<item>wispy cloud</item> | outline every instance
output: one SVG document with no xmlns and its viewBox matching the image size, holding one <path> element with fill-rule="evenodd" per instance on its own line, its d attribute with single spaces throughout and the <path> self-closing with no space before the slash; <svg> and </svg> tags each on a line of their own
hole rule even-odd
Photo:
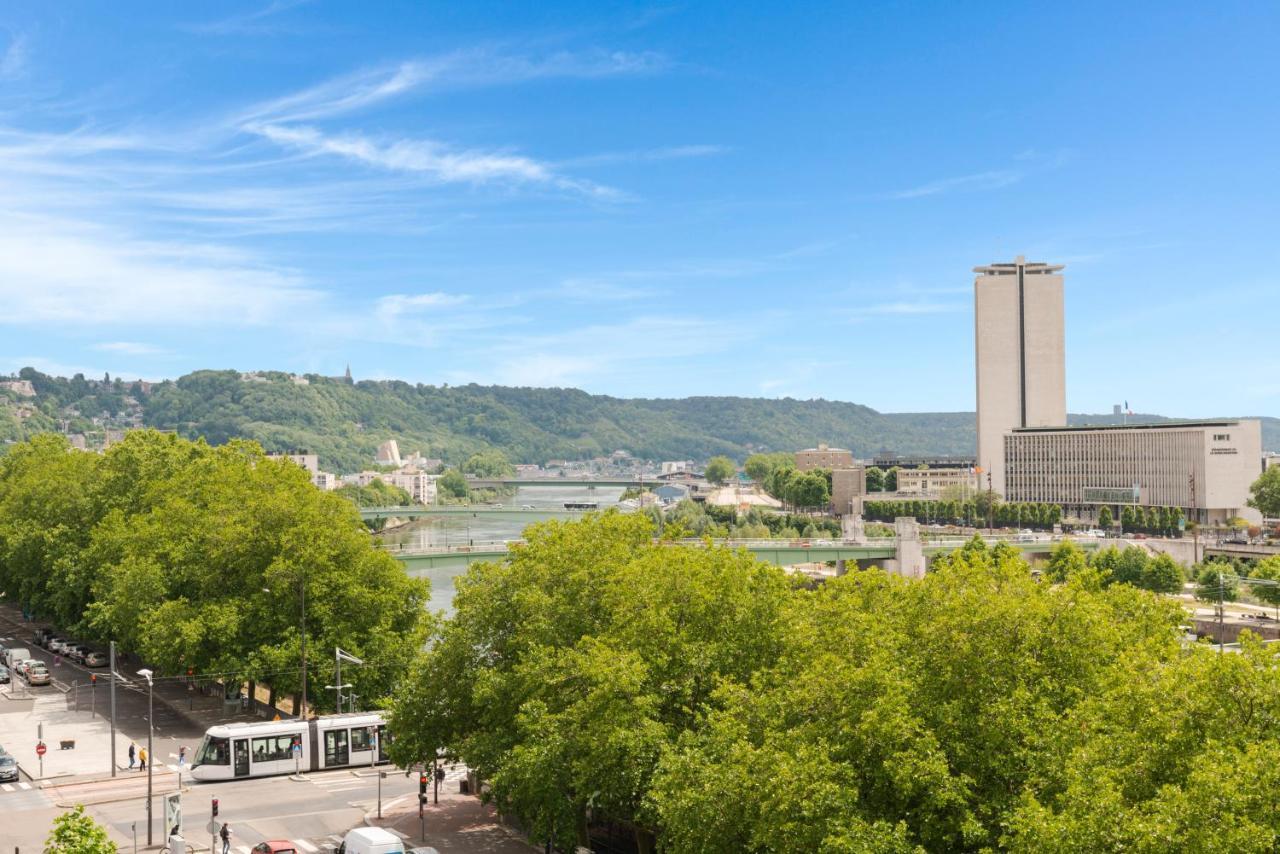
<svg viewBox="0 0 1280 854">
<path fill-rule="evenodd" d="M 190 32 L 211 35 L 264 35 L 277 32 L 282 28 L 277 23 L 267 20 L 279 13 L 310 3 L 312 0 L 274 0 L 263 8 L 209 22 L 190 24 L 183 28 Z"/>
<path fill-rule="evenodd" d="M 12 79 L 21 75 L 26 69 L 28 58 L 28 42 L 26 34 L 19 34 L 11 37 L 0 56 L 0 79 Z"/>
<path fill-rule="evenodd" d="M 105 352 L 137 356 L 156 355 L 168 352 L 163 349 L 146 343 L 129 341 L 116 341 L 114 342 L 106 342 L 95 345 L 94 349 Z"/>
<path fill-rule="evenodd" d="M 560 176 L 549 165 L 524 156 L 508 153 L 453 149 L 436 141 L 405 139 L 379 142 L 357 134 L 326 135 L 314 126 L 247 125 L 246 128 L 278 144 L 291 146 L 311 155 L 330 154 L 382 169 L 419 174 L 440 182 L 481 184 L 500 181 L 546 185 L 561 189 L 584 193 L 601 198 L 615 198 L 621 195 L 617 191 L 591 182 Z"/>
<path fill-rule="evenodd" d="M 573 167 L 595 165 L 622 163 L 636 163 L 686 159 L 712 156 L 722 154 L 730 150 L 726 146 L 703 144 L 671 146 L 616 152 L 607 152 L 562 160 L 560 165 Z"/>
<path fill-rule="evenodd" d="M 391 321 L 407 315 L 419 314 L 425 311 L 452 307 L 468 302 L 469 296 L 462 294 L 451 294 L 440 292 L 431 292 L 411 295 L 397 294 L 383 296 L 376 301 L 375 314 L 384 321 Z"/>
<path fill-rule="evenodd" d="M 299 275 L 271 267 L 255 257 L 223 247 L 190 242 L 142 240 L 125 233 L 81 222 L 5 215 L 0 218 L 0 305 L 0 325 L 62 324 L 91 326 L 149 324 L 188 326 L 228 323 L 238 325 L 264 324 L 289 316 L 321 299 L 318 292 L 304 285 Z"/>
<path fill-rule="evenodd" d="M 886 198 L 897 199 L 912 199 L 958 191 L 974 191 L 998 189 L 1017 183 L 1025 177 L 1025 173 L 1018 170 L 995 170 L 984 172 L 941 179 L 907 189 L 889 193 Z"/>
</svg>

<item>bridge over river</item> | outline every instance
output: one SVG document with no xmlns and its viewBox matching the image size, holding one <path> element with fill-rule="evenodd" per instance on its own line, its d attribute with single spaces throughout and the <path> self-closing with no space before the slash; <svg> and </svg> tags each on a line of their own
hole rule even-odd
<svg viewBox="0 0 1280 854">
<path fill-rule="evenodd" d="M 804 563 L 838 561 L 883 565 L 898 561 L 901 556 L 898 538 L 870 538 L 865 540 L 779 540 L 775 539 L 715 540 L 712 544 L 746 549 L 760 559 L 781 566 L 791 566 Z M 508 556 L 513 546 L 518 546 L 523 540 L 505 540 L 486 542 L 473 542 L 466 545 L 404 548 L 386 548 L 411 571 L 445 567 L 464 567 L 475 562 L 499 560 Z M 1016 537 L 987 537 L 988 542 L 1006 542 L 1028 555 L 1046 555 L 1056 543 L 1069 538 L 1055 537 L 1027 540 Z M 968 541 L 962 538 L 918 541 L 925 556 L 929 556 L 959 548 Z M 673 547 L 705 547 L 706 541 L 699 539 L 670 541 Z M 1099 541 L 1086 539 L 1076 541 L 1083 549 L 1096 549 Z"/>
<path fill-rule="evenodd" d="M 360 508 L 360 515 L 364 520 L 387 519 L 449 518 L 458 519 L 482 519 L 525 523 L 550 519 L 573 519 L 581 517 L 587 511 L 528 506 L 510 508 L 498 506 L 433 505 L 429 506 L 397 506 Z"/>
</svg>

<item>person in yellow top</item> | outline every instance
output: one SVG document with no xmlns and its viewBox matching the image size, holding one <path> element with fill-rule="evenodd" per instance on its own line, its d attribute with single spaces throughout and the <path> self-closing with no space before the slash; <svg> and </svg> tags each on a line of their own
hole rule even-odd
<svg viewBox="0 0 1280 854">
<path fill-rule="evenodd" d="M 144 747 L 139 750 L 139 771 L 145 771 L 148 759 L 148 753 L 145 747 Z"/>
</svg>

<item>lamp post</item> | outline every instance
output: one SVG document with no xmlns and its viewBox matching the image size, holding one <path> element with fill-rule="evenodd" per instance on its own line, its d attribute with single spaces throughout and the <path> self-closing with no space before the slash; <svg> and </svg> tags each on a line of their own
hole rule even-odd
<svg viewBox="0 0 1280 854">
<path fill-rule="evenodd" d="M 138 670 L 138 675 L 146 679 L 148 686 L 148 742 L 147 751 L 148 755 L 147 772 L 147 845 L 151 846 L 153 842 L 153 794 L 153 770 L 154 764 L 153 737 L 154 731 L 153 708 L 153 672 L 149 669 Z"/>
</svg>

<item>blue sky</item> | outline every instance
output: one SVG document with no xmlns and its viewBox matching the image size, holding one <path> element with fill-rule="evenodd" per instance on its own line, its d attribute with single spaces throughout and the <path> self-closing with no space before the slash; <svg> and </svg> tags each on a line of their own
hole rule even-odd
<svg viewBox="0 0 1280 854">
<path fill-rule="evenodd" d="M 1126 398 L 1136 410 L 1177 415 L 1280 415 L 1280 348 L 1276 344 L 1280 167 L 1280 8 L 1273 3 L 849 3 L 845 4 L 345 3 L 261 1 L 242 4 L 11 2 L 0 8 L 0 372 L 31 364 L 49 371 L 162 378 L 205 367 L 339 373 L 349 361 L 357 378 L 570 386 L 623 396 L 741 395 L 842 398 L 886 411 L 972 409 L 972 267 L 1018 255 L 1067 265 L 1069 408 L 1102 412 Z"/>
</svg>

